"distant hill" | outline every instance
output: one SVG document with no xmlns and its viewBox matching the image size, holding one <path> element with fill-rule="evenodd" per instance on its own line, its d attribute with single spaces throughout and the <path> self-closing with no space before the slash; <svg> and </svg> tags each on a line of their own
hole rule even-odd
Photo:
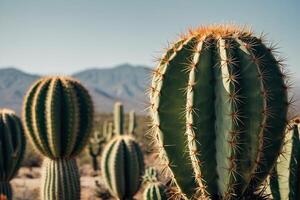
<svg viewBox="0 0 300 200">
<path fill-rule="evenodd" d="M 72 75 L 74 77 L 80 80 L 89 90 L 93 98 L 96 109 L 99 112 L 111 112 L 115 101 L 123 101 L 126 110 L 134 109 L 141 114 L 145 113 L 144 110 L 146 106 L 147 98 L 145 94 L 150 78 L 150 68 L 143 66 L 133 66 L 129 64 L 124 64 L 111 68 L 101 69 L 95 68 L 82 71 Z M 20 70 L 10 67 L 12 68 L 4 68 L 0 69 L 0 107 L 7 107 L 15 110 L 20 113 L 23 98 L 27 90 L 34 81 L 39 78 L 39 76 L 25 73 Z"/>
<path fill-rule="evenodd" d="M 147 105 L 148 99 L 146 94 L 146 90 L 150 82 L 150 68 L 143 66 L 133 66 L 129 64 L 124 64 L 111 68 L 95 68 L 89 69 L 73 74 L 72 76 L 80 80 L 89 90 L 93 98 L 96 109 L 99 112 L 111 112 L 115 101 L 122 101 L 124 104 L 127 111 L 132 109 L 136 110 L 138 114 L 146 114 L 145 109 Z M 22 72 L 22 71 L 12 67 L 0 69 L 0 107 L 7 107 L 15 110 L 20 114 L 23 97 L 30 86 L 39 76 Z M 295 100 L 296 100 L 293 113 L 300 113 L 300 79 L 294 79 L 293 90 L 295 94 Z"/>
</svg>

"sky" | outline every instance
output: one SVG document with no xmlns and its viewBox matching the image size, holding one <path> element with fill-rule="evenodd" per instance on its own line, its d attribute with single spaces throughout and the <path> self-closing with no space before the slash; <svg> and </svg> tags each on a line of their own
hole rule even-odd
<svg viewBox="0 0 300 200">
<path fill-rule="evenodd" d="M 41 74 L 52 74 L 56 73 L 69 74 L 93 67 L 109 67 L 124 63 L 130 63 L 136 65 L 146 65 L 150 67 L 155 67 L 154 57 L 160 57 L 162 49 L 177 38 L 179 33 L 184 33 L 188 28 L 215 23 L 225 23 L 232 22 L 242 25 L 251 25 L 257 34 L 263 32 L 268 33 L 267 37 L 272 41 L 278 43 L 283 56 L 287 57 L 287 63 L 290 67 L 290 71 L 300 72 L 300 68 L 297 68 L 300 51 L 300 0 L 253 0 L 249 1 L 233 0 L 151 0 L 118 0 L 71 0 L 0 0 L 0 68 L 14 66 L 26 72 Z"/>
</svg>

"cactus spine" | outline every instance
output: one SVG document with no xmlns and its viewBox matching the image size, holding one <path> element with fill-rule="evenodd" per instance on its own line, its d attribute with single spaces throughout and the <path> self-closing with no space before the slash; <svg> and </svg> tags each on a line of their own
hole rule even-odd
<svg viewBox="0 0 300 200">
<path fill-rule="evenodd" d="M 122 136 L 116 136 L 113 140 L 108 143 L 103 152 L 101 165 L 103 177 L 105 183 L 109 190 L 112 195 L 121 200 L 126 199 L 132 199 L 133 195 L 138 191 L 141 181 L 141 177 L 144 171 L 144 166 L 143 155 L 139 146 L 137 142 L 133 138 L 129 136 L 124 135 Z"/>
<path fill-rule="evenodd" d="M 282 146 L 288 106 L 287 89 L 282 70 L 282 62 L 274 57 L 272 48 L 267 47 L 261 39 L 254 36 L 251 31 L 230 25 L 217 25 L 200 28 L 192 31 L 170 47 L 160 61 L 157 68 L 154 72 L 150 95 L 152 117 L 153 121 L 154 137 L 157 141 L 161 160 L 178 188 L 178 193 L 185 198 L 216 198 L 231 199 L 242 194 L 247 190 L 254 190 L 266 177 L 275 163 Z"/>
<path fill-rule="evenodd" d="M 91 98 L 86 89 L 77 81 L 71 78 L 65 77 L 47 77 L 39 80 L 30 88 L 25 98 L 23 109 L 23 117 L 26 133 L 37 150 L 43 155 L 47 157 L 44 161 L 43 167 L 42 186 L 42 190 L 41 195 L 43 200 L 75 200 L 80 199 L 80 192 L 79 175 L 76 163 L 75 158 L 83 149 L 86 145 L 89 139 L 93 121 L 93 107 Z"/>
<path fill-rule="evenodd" d="M 0 196 L 8 200 L 12 200 L 12 191 L 10 181 L 16 174 L 19 168 L 24 155 L 25 147 L 26 143 L 25 142 L 25 138 L 22 125 L 20 120 L 13 111 L 6 109 L 0 109 Z"/>
<path fill-rule="evenodd" d="M 271 192 L 274 200 L 283 200 L 287 199 L 292 200 L 296 200 L 300 199 L 300 141 L 299 128 L 300 118 L 294 118 L 290 123 L 287 128 L 285 142 L 282 152 L 277 161 L 277 163 L 272 172 L 269 179 Z"/>
<path fill-rule="evenodd" d="M 98 171 L 99 169 L 98 163 L 98 159 L 97 159 L 100 155 L 102 151 L 105 144 L 112 138 L 113 132 L 112 127 L 112 123 L 108 123 L 106 120 L 103 125 L 103 129 L 102 134 L 96 131 L 93 136 L 90 140 L 88 151 L 89 151 L 89 155 L 90 155 L 92 159 L 92 163 L 94 171 Z"/>
</svg>

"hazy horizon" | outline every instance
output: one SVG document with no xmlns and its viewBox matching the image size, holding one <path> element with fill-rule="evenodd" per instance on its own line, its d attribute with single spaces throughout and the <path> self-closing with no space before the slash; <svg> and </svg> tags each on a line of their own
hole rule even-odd
<svg viewBox="0 0 300 200">
<path fill-rule="evenodd" d="M 70 1 L 39 1 L 29 0 L 25 1 L 15 0 L 0 0 L 0 68 L 12 66 L 29 73 L 42 74 L 70 74 L 94 67 L 110 67 L 125 63 L 154 67 L 154 57 L 159 57 L 162 50 L 168 43 L 174 41 L 180 33 L 185 32 L 188 28 L 213 23 L 234 22 L 241 25 L 245 24 L 251 25 L 256 33 L 264 32 L 268 33 L 268 39 L 279 44 L 283 56 L 287 57 L 287 63 L 291 72 L 300 72 L 296 67 L 298 62 L 297 58 L 300 51 L 300 44 L 299 39 L 295 39 L 300 33 L 299 14 L 300 2 L 295 0 L 280 2 L 275 2 L 270 0 L 262 1 L 257 0 L 249 2 L 243 2 L 236 0 L 229 2 L 218 0 L 204 3 L 194 0 L 188 2 L 167 0 L 162 2 L 143 2 L 135 0 L 128 2 L 121 2 L 114 0 L 108 2 L 96 1 L 82 1 L 78 0 Z"/>
</svg>

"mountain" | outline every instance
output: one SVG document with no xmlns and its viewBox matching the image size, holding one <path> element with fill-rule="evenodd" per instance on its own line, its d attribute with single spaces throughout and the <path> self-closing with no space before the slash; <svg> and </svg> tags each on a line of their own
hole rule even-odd
<svg viewBox="0 0 300 200">
<path fill-rule="evenodd" d="M 122 101 L 127 111 L 132 109 L 136 110 L 138 114 L 143 114 L 146 106 L 147 98 L 145 94 L 150 78 L 150 68 L 143 66 L 133 66 L 129 64 L 125 64 L 110 68 L 95 68 L 86 70 L 73 74 L 72 76 L 80 80 L 89 90 L 93 98 L 96 109 L 99 112 L 112 112 L 114 101 Z M 22 101 L 26 92 L 32 83 L 39 78 L 39 76 L 25 73 L 15 68 L 2 68 L 0 71 L 0 107 L 5 107 L 13 109 L 20 113 L 21 111 Z"/>
</svg>

